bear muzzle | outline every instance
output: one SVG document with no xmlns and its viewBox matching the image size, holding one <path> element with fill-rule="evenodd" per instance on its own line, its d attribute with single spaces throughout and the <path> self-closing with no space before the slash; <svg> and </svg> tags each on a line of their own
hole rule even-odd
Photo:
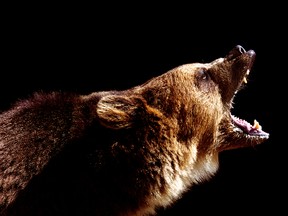
<svg viewBox="0 0 288 216">
<path fill-rule="evenodd" d="M 256 53 L 252 50 L 246 51 L 241 45 L 237 45 L 226 55 L 222 62 L 214 66 L 219 72 L 219 68 L 221 68 L 218 83 L 221 93 L 222 99 L 230 113 L 229 119 L 223 119 L 220 127 L 223 134 L 228 145 L 221 145 L 222 150 L 249 146 L 259 144 L 268 139 L 270 134 L 262 130 L 261 126 L 257 120 L 254 120 L 253 124 L 251 124 L 245 120 L 235 116 L 231 114 L 231 110 L 233 99 L 237 93 L 247 82 L 248 76 L 255 60 Z"/>
</svg>

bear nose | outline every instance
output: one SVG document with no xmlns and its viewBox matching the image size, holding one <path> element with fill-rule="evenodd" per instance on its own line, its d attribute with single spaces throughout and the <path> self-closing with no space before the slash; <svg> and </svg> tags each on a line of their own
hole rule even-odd
<svg viewBox="0 0 288 216">
<path fill-rule="evenodd" d="M 242 54 L 246 52 L 246 50 L 240 45 L 237 45 L 234 49 L 239 51 L 237 52 L 240 52 Z"/>
<path fill-rule="evenodd" d="M 246 52 L 246 50 L 240 45 L 235 46 L 231 51 L 230 51 L 226 57 L 227 60 L 231 60 L 237 57 Z"/>
</svg>

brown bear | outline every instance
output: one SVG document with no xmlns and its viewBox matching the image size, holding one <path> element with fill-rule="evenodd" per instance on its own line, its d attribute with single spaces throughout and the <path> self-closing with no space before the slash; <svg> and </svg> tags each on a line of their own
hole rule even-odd
<svg viewBox="0 0 288 216">
<path fill-rule="evenodd" d="M 231 114 L 234 95 L 245 85 L 256 55 L 253 50 L 245 51 L 243 47 L 237 46 L 223 58 L 219 58 L 209 63 L 199 63 L 185 64 L 175 68 L 138 86 L 122 91 L 110 91 L 96 92 L 89 95 L 79 95 L 59 92 L 45 93 L 36 93 L 30 98 L 18 101 L 14 106 L 0 115 L 0 210 L 3 215 L 47 215 L 93 215 L 134 216 L 155 215 L 158 208 L 168 207 L 193 185 L 209 179 L 216 173 L 219 164 L 218 160 L 219 152 L 226 150 L 252 146 L 262 143 L 269 138 L 269 134 L 263 131 L 256 119 L 253 125 Z"/>
</svg>

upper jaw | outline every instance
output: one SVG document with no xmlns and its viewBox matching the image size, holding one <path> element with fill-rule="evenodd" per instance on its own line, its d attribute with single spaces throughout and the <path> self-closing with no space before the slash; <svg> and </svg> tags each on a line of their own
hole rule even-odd
<svg viewBox="0 0 288 216">
<path fill-rule="evenodd" d="M 246 50 L 242 47 L 238 45 L 228 53 L 228 55 L 224 58 L 228 67 L 231 67 L 227 70 L 230 71 L 230 80 L 228 80 L 232 86 L 231 90 L 227 96 L 226 100 L 228 101 L 226 102 L 232 101 L 234 96 L 243 85 L 247 84 L 247 79 L 255 60 L 256 54 L 253 50 L 245 51 Z"/>
<path fill-rule="evenodd" d="M 245 51 L 245 49 L 238 45 L 233 49 L 223 58 L 219 58 L 212 62 L 209 70 L 211 76 L 218 85 L 221 93 L 222 100 L 224 104 L 231 104 L 234 96 L 243 85 L 247 83 L 247 78 L 250 72 L 254 62 L 256 54 L 253 50 Z"/>
<path fill-rule="evenodd" d="M 241 46 L 238 45 L 233 49 L 226 55 L 225 60 L 230 63 L 233 71 L 232 78 L 238 83 L 236 86 L 236 91 L 243 83 L 247 84 L 247 78 L 255 61 L 256 53 L 252 50 L 247 51 Z"/>
</svg>

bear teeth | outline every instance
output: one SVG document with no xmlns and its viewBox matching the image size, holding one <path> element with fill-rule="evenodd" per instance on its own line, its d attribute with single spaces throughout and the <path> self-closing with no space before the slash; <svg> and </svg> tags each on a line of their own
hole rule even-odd
<svg viewBox="0 0 288 216">
<path fill-rule="evenodd" d="M 256 119 L 254 121 L 254 125 L 252 127 L 253 129 L 262 130 L 262 127 Z"/>
<path fill-rule="evenodd" d="M 256 119 L 254 121 L 253 125 L 252 125 L 248 122 L 245 120 L 239 118 L 233 115 L 231 115 L 232 121 L 235 127 L 232 129 L 235 131 L 240 131 L 245 133 L 246 134 L 253 136 L 262 137 L 266 138 L 269 137 L 269 133 L 264 132 L 262 129 L 262 127 Z"/>
<path fill-rule="evenodd" d="M 247 78 L 250 73 L 250 69 L 247 69 L 246 73 L 243 79 L 243 81 L 246 85 L 247 83 Z"/>
</svg>

